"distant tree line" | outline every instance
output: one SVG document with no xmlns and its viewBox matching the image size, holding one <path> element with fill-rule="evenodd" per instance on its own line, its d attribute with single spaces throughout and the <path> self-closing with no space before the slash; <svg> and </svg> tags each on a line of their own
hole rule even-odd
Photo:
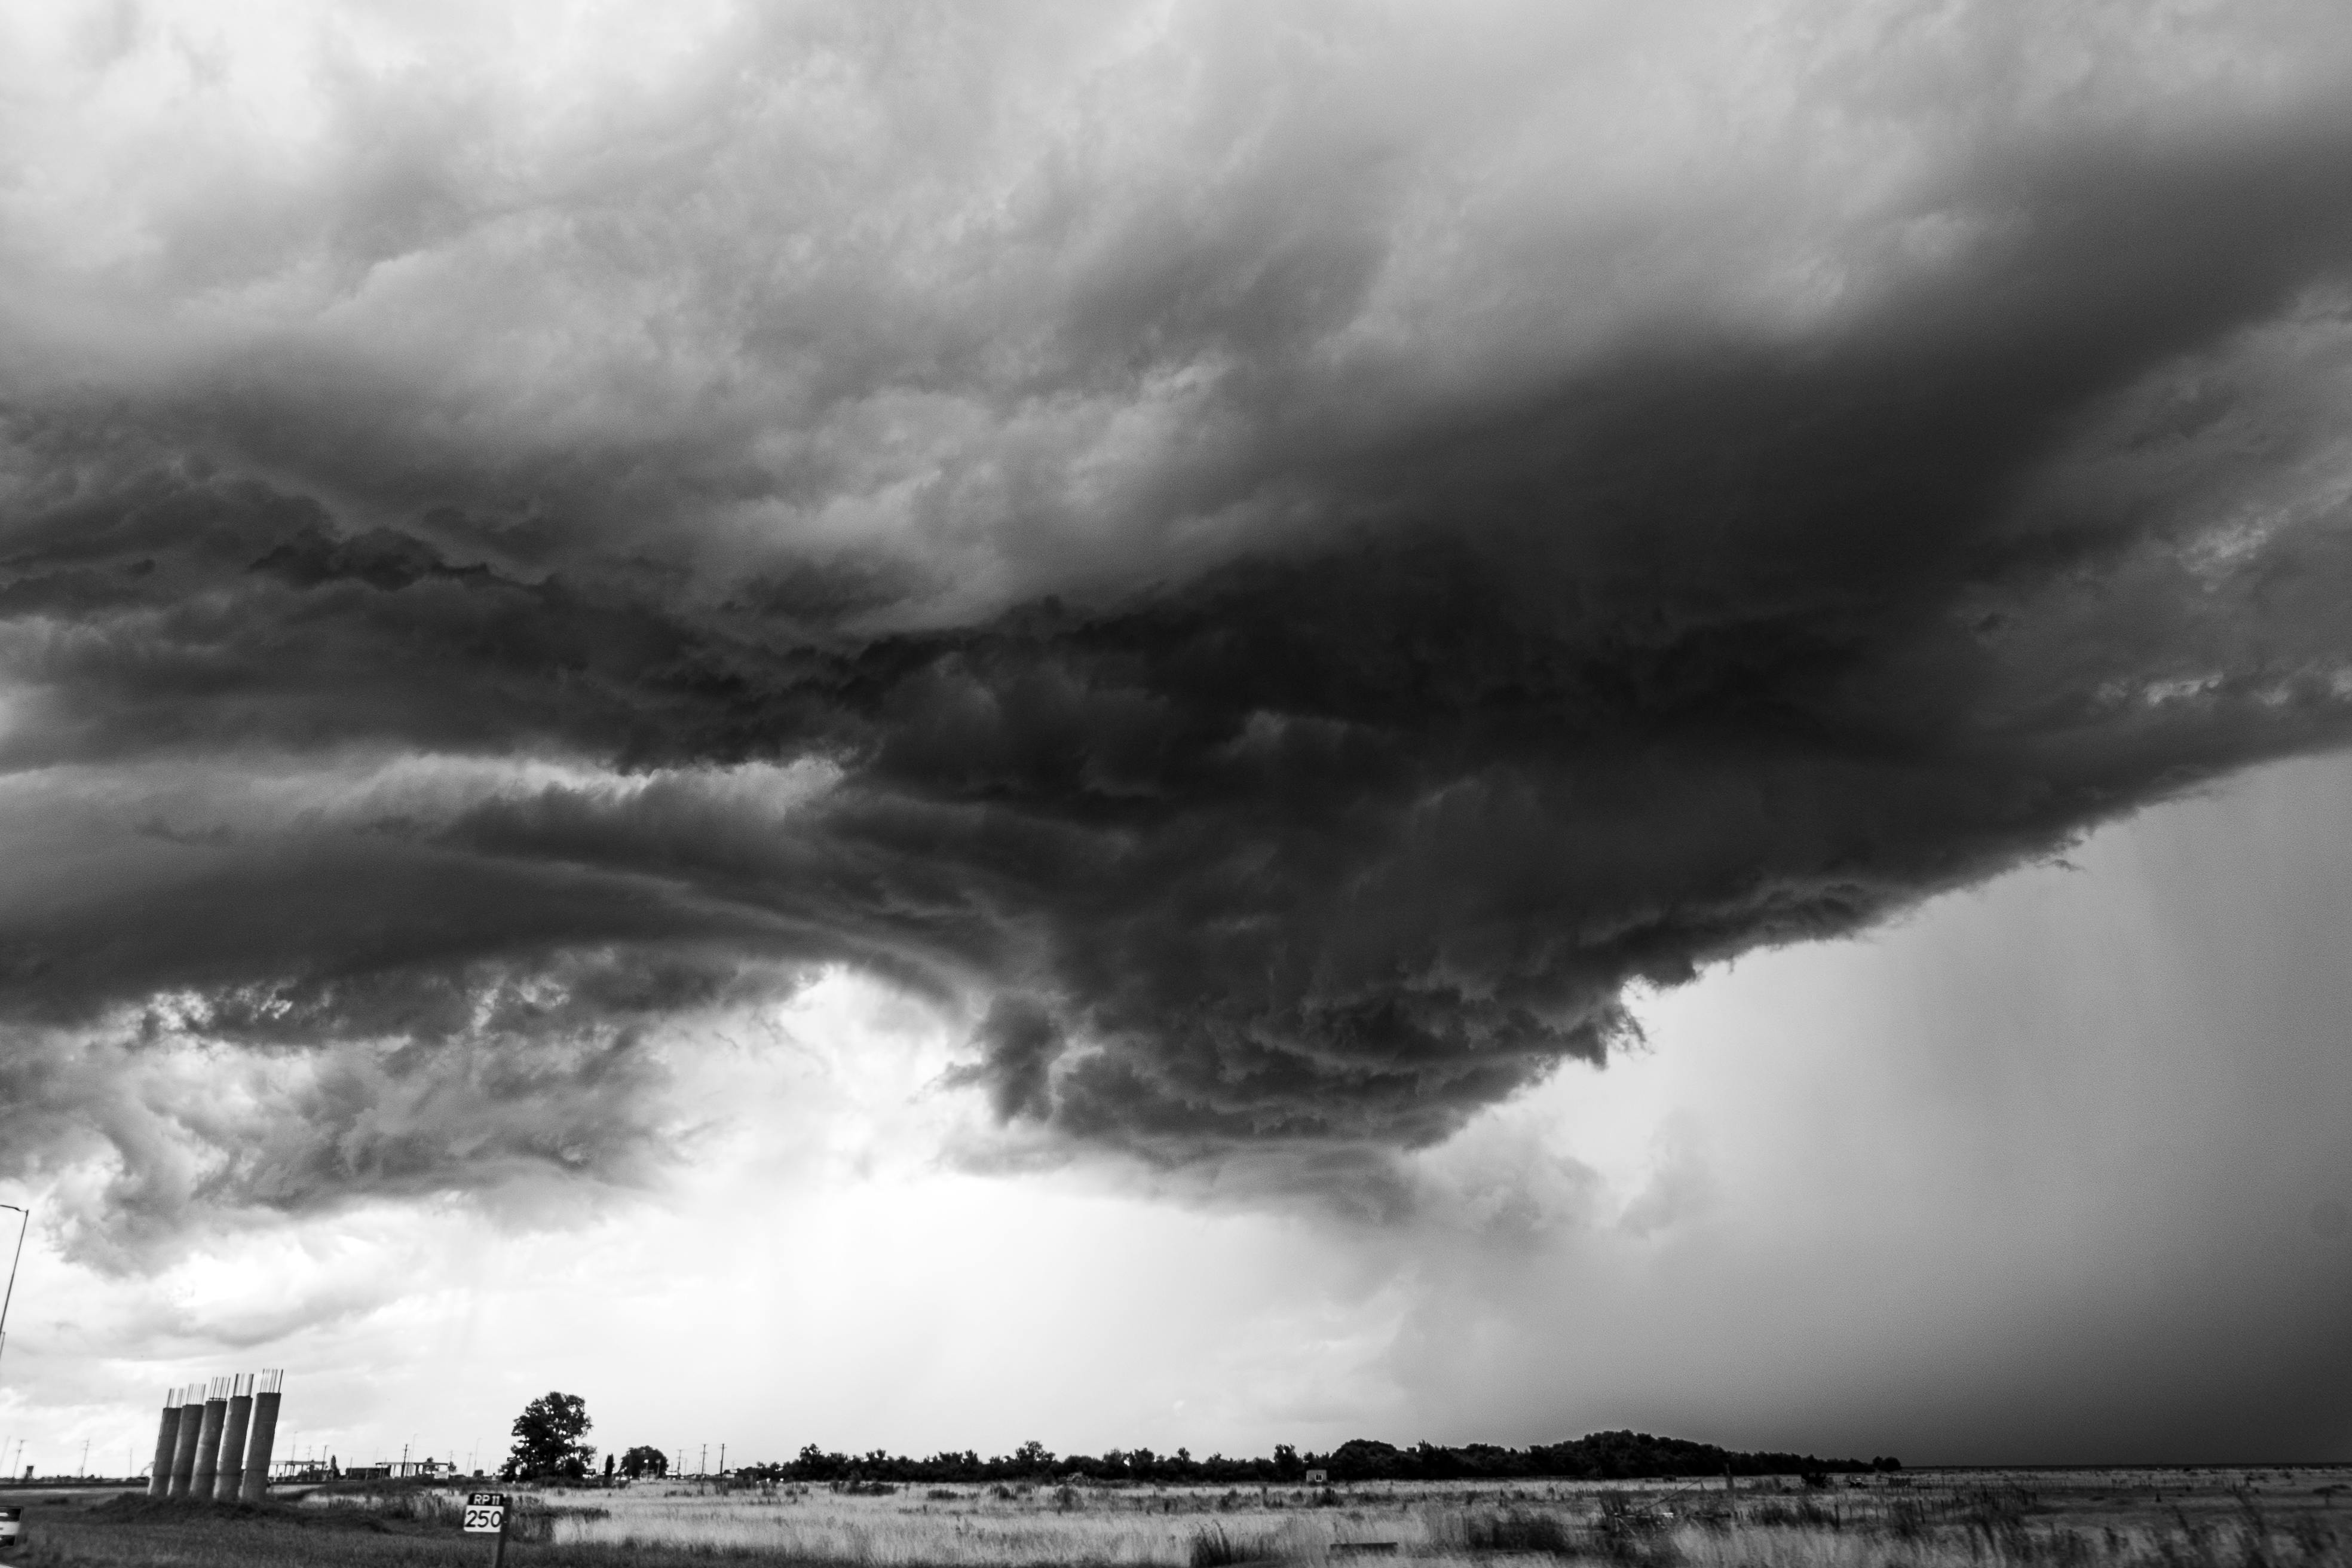
<svg viewBox="0 0 2352 1568">
<path fill-rule="evenodd" d="M 1059 1457 L 1033 1439 L 1010 1455 L 982 1458 L 974 1451 L 944 1451 L 919 1459 L 875 1449 L 860 1456 L 825 1451 L 812 1443 L 789 1462 L 742 1466 L 733 1472 L 742 1479 L 798 1481 L 972 1482 L 1029 1480 L 1076 1476 L 1091 1479 L 1222 1484 L 1298 1484 L 1309 1469 L 1321 1469 L 1330 1480 L 1612 1479 L 1848 1474 L 1901 1468 L 1895 1458 L 1827 1459 L 1780 1452 L 1738 1452 L 1707 1444 L 1617 1430 L 1556 1444 L 1515 1448 L 1482 1444 L 1454 1447 L 1423 1442 L 1403 1448 L 1384 1442 L 1356 1438 L 1321 1455 L 1277 1444 L 1271 1458 L 1193 1457 L 1183 1447 L 1168 1456 L 1143 1448 Z"/>
</svg>

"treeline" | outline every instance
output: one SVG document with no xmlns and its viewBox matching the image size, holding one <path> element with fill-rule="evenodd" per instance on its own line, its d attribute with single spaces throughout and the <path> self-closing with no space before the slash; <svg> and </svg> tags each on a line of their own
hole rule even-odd
<svg viewBox="0 0 2352 1568">
<path fill-rule="evenodd" d="M 1009 1455 L 982 1458 L 974 1450 L 940 1452 L 921 1460 L 877 1449 L 861 1456 L 825 1451 L 812 1443 L 790 1462 L 741 1467 L 735 1475 L 749 1479 L 875 1483 L 1032 1481 L 1053 1479 L 1220 1484 L 1299 1484 L 1310 1470 L 1320 1470 L 1333 1482 L 1498 1479 L 1616 1479 L 1847 1474 L 1901 1468 L 1897 1458 L 1832 1459 L 1779 1452 L 1737 1452 L 1706 1444 L 1620 1430 L 1523 1449 L 1480 1444 L 1454 1447 L 1424 1443 L 1402 1448 L 1377 1440 L 1353 1439 L 1327 1453 L 1301 1453 L 1289 1445 L 1277 1445 L 1270 1458 L 1193 1457 L 1184 1448 L 1165 1456 L 1146 1448 L 1060 1457 L 1033 1440 Z"/>
</svg>

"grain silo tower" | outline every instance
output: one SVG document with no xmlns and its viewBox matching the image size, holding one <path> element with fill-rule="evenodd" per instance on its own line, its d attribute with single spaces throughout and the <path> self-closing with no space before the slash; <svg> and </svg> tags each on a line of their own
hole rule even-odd
<svg viewBox="0 0 2352 1568">
<path fill-rule="evenodd" d="M 168 1491 L 177 1445 L 177 1434 L 184 1392 L 177 1386 L 168 1390 L 161 1416 L 157 1441 L 148 1492 L 149 1497 L 163 1497 Z"/>
<path fill-rule="evenodd" d="M 255 1382 L 253 1374 L 233 1374 L 229 1380 L 229 1397 L 220 1437 L 217 1473 L 212 1495 L 215 1501 L 231 1502 L 238 1500 L 243 1472 Z"/>
<path fill-rule="evenodd" d="M 252 1405 L 251 1424 L 239 1493 L 241 1500 L 257 1503 L 262 1500 L 268 1482 L 280 1402 L 283 1369 L 263 1371 L 259 1375 Z"/>
</svg>

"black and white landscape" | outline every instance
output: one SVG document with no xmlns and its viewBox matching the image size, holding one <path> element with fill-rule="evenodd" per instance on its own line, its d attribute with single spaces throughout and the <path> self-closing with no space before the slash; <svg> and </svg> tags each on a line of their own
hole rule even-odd
<svg viewBox="0 0 2352 1568">
<path fill-rule="evenodd" d="M 1545 1443 L 1624 1427 L 1729 1447 L 1958 1463 L 2352 1460 L 2352 53 L 2336 3 L 1058 4 L 148 5 L 26 6 L 0 22 L 0 1196 L 34 1213 L 0 1361 L 0 1422 L 42 1474 L 144 1464 L 162 1390 L 235 1365 L 289 1368 L 278 1454 L 496 1461 L 525 1398 L 577 1389 L 608 1449 L 1102 1451 Z"/>
</svg>

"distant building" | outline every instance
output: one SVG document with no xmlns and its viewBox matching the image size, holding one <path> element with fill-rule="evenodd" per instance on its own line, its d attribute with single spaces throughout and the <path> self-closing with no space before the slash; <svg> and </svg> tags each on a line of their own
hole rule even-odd
<svg viewBox="0 0 2352 1568">
<path fill-rule="evenodd" d="M 372 1465 L 346 1467 L 341 1473 L 343 1479 L 361 1480 L 408 1479 L 439 1480 L 454 1477 L 457 1472 L 454 1464 L 444 1459 L 423 1458 L 405 1460 L 381 1460 Z"/>
<path fill-rule="evenodd" d="M 457 1474 L 457 1468 L 452 1460 L 427 1458 L 392 1462 L 386 1467 L 392 1478 L 436 1480 L 453 1478 Z"/>
<path fill-rule="evenodd" d="M 1305 1483 L 1311 1486 L 1320 1486 L 1328 1483 L 1328 1471 L 1323 1468 L 1308 1468 L 1305 1473 Z"/>
</svg>

